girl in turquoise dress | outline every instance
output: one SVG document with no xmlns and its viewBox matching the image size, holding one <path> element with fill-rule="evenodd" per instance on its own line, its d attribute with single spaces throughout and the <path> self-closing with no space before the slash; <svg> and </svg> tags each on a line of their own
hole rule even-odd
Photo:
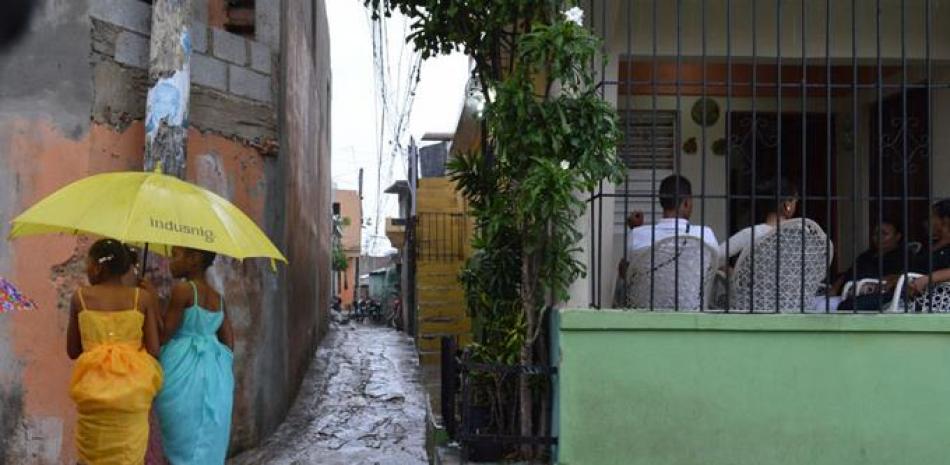
<svg viewBox="0 0 950 465">
<path fill-rule="evenodd" d="M 165 453 L 171 465 L 209 465 L 224 464 L 229 443 L 234 388 L 233 365 L 233 332 L 225 310 L 223 297 L 208 284 L 205 273 L 215 259 L 214 253 L 184 248 L 173 248 L 170 266 L 173 277 L 184 280 L 172 288 L 168 310 L 164 318 L 163 345 L 159 359 L 165 372 L 165 385 L 156 399 L 155 405 L 160 421 Z"/>
</svg>

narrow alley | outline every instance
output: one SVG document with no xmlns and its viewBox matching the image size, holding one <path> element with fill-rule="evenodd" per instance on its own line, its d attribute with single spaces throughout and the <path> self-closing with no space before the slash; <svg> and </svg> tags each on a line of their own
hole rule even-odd
<svg viewBox="0 0 950 465">
<path fill-rule="evenodd" d="M 305 378 L 299 395 L 286 420 L 274 435 L 260 447 L 242 454 L 229 461 L 230 465 L 357 464 L 427 464 L 425 445 L 425 395 L 419 380 L 418 360 L 411 339 L 393 329 L 346 321 L 334 312 L 328 335 L 323 341 Z"/>
</svg>

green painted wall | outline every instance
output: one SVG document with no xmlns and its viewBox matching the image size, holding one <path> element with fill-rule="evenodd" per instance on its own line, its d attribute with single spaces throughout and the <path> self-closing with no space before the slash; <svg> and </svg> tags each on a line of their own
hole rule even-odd
<svg viewBox="0 0 950 465">
<path fill-rule="evenodd" d="M 835 465 L 911 464 L 930 465 L 950 463 L 950 315 L 717 315 L 568 310 L 560 312 L 555 340 L 559 351 L 560 376 L 557 389 L 559 449 L 559 464 L 728 465 L 754 464 Z"/>
</svg>

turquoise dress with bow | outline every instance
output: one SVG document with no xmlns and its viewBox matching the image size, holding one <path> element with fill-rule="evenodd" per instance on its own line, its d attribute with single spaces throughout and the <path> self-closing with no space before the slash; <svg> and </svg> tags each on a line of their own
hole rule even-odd
<svg viewBox="0 0 950 465">
<path fill-rule="evenodd" d="M 166 457 L 172 465 L 211 465 L 224 464 L 229 443 L 234 388 L 233 365 L 233 356 L 230 350 L 217 339 L 217 332 L 224 320 L 223 298 L 218 311 L 210 311 L 198 305 L 198 293 L 194 283 L 190 283 L 194 291 L 194 304 L 185 310 L 181 325 L 175 335 L 161 350 L 160 361 L 165 374 L 165 384 L 155 400 L 155 408 L 158 413 Z"/>
</svg>

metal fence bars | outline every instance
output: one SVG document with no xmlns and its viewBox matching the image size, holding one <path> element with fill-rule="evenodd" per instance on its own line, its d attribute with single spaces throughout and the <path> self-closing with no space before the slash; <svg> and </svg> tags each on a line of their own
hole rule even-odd
<svg viewBox="0 0 950 465">
<path fill-rule="evenodd" d="M 414 227 L 415 232 L 416 259 L 422 261 L 463 261 L 466 257 L 466 251 L 469 246 L 469 219 L 467 215 L 459 213 L 437 213 L 421 212 L 417 214 Z"/>
<path fill-rule="evenodd" d="M 586 234 L 587 287 L 573 296 L 574 304 L 646 310 L 760 313 L 950 312 L 950 213 L 950 184 L 940 182 L 940 174 L 950 172 L 950 138 L 938 131 L 950 122 L 950 29 L 937 26 L 950 23 L 950 0 L 583 0 L 587 23 L 603 41 L 604 60 L 591 64 L 600 75 L 602 97 L 617 107 L 623 140 L 617 151 L 627 170 L 623 183 L 605 182 L 589 195 Z M 687 180 L 662 199 L 661 183 L 672 174 Z M 697 242 L 716 250 L 701 254 Z"/>
<path fill-rule="evenodd" d="M 558 367 L 543 365 L 527 366 L 477 362 L 469 349 L 458 354 L 455 340 L 446 336 L 442 341 L 442 378 L 441 405 L 443 422 L 450 437 L 461 444 L 463 459 L 477 462 L 484 461 L 500 461 L 515 453 L 518 446 L 528 445 L 548 448 L 557 444 L 557 438 L 553 436 L 538 436 L 528 437 L 518 434 L 518 379 L 521 374 L 526 374 L 534 378 L 535 395 L 546 397 L 548 402 L 534 402 L 545 408 L 537 409 L 535 415 L 548 417 L 543 423 L 551 426 L 551 388 Z"/>
</svg>

